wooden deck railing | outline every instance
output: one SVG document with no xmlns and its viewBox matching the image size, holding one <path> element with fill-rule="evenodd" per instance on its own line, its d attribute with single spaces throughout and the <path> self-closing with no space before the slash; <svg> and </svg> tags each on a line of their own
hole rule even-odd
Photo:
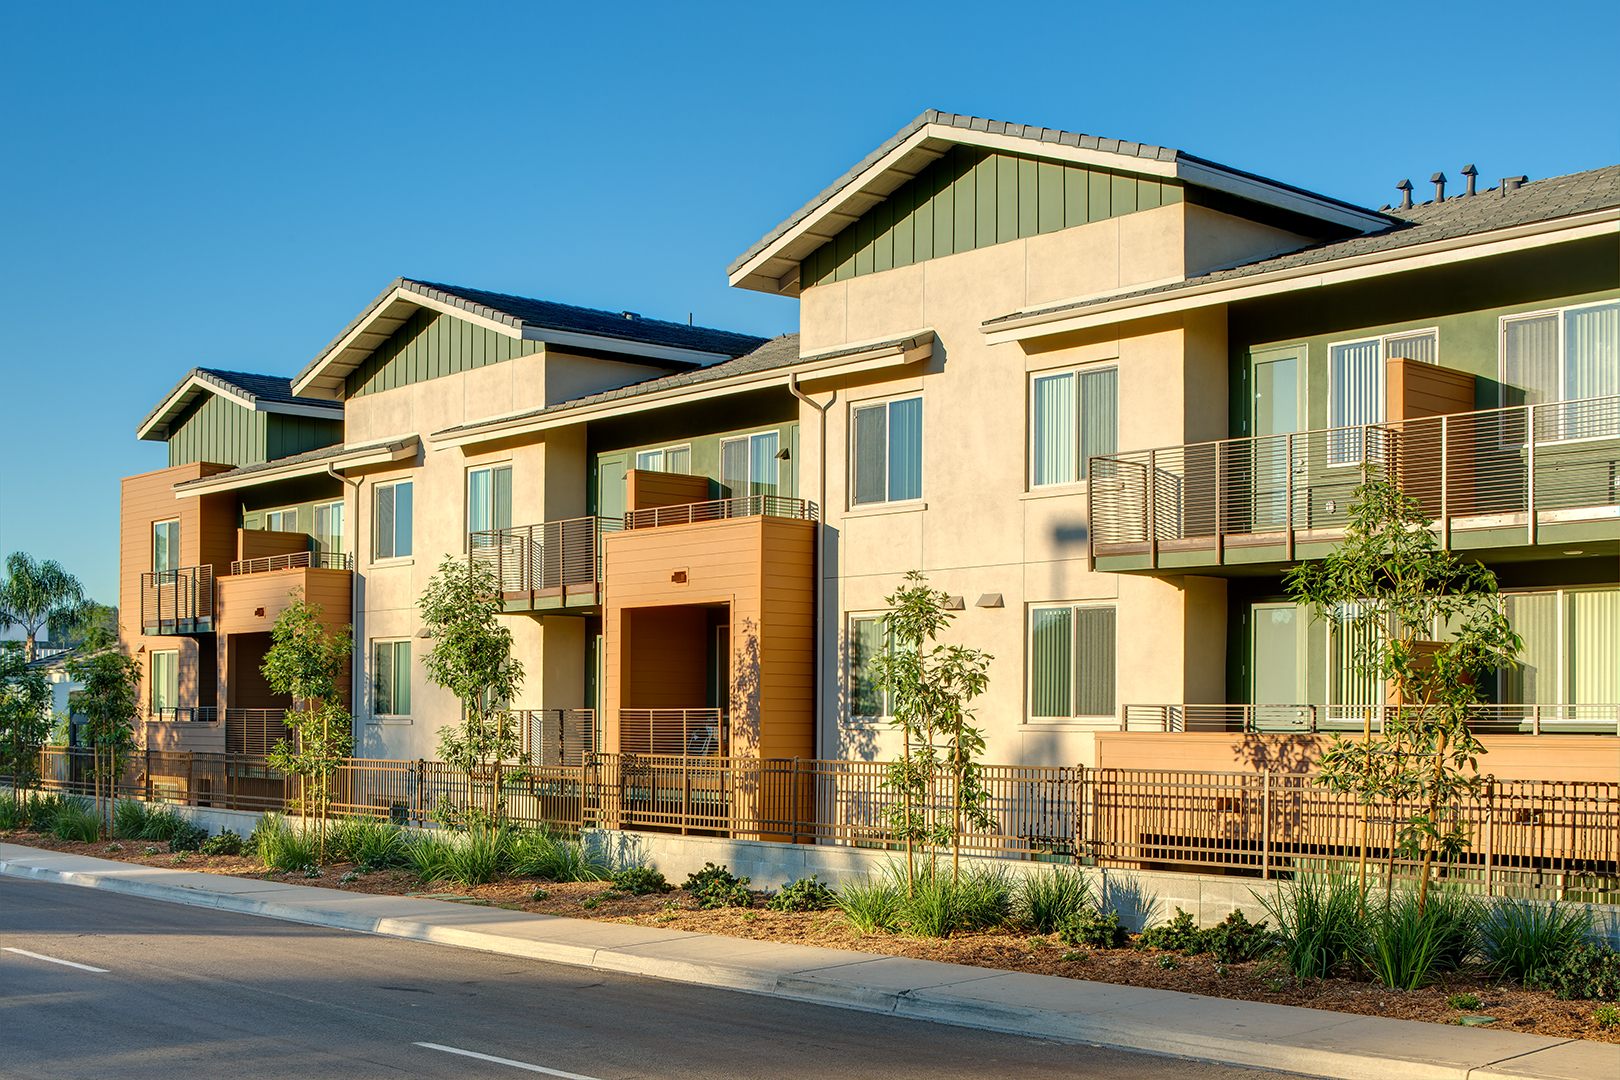
<svg viewBox="0 0 1620 1080">
<path fill-rule="evenodd" d="M 815 503 L 801 499 L 770 495 L 756 495 L 705 501 L 629 511 L 624 517 L 624 528 L 632 530 L 754 516 L 764 516 L 814 521 L 818 517 Z"/>
<path fill-rule="evenodd" d="M 143 632 L 153 635 L 211 632 L 214 613 L 214 573 L 211 564 L 141 574 L 141 617 Z"/>
<path fill-rule="evenodd" d="M 246 575 L 298 568 L 307 568 L 349 570 L 353 568 L 350 556 L 344 553 L 315 552 L 305 551 L 233 561 L 230 568 L 230 575 Z"/>
<path fill-rule="evenodd" d="M 1226 564 L 1229 548 L 1281 547 L 1283 559 L 1292 560 L 1298 543 L 1330 542 L 1342 536 L 1365 465 L 1416 499 L 1449 548 L 1454 530 L 1513 529 L 1532 545 L 1543 527 L 1571 521 L 1615 519 L 1620 501 L 1620 395 L 1439 416 L 1399 422 L 1217 441 L 1092 457 L 1088 462 L 1089 538 L 1091 556 L 1142 555 L 1156 568 L 1170 555 L 1173 566 Z"/>
</svg>

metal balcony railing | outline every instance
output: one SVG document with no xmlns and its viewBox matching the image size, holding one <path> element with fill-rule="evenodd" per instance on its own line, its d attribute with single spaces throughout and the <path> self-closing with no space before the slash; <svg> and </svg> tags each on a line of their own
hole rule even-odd
<svg viewBox="0 0 1620 1080">
<path fill-rule="evenodd" d="M 291 738 L 290 729 L 285 725 L 286 710 L 282 708 L 225 708 L 226 752 L 260 756 L 268 754 L 278 742 Z"/>
<path fill-rule="evenodd" d="M 814 503 L 802 499 L 771 495 L 753 495 L 629 511 L 625 516 L 624 527 L 630 530 L 754 516 L 764 516 L 813 521 L 817 519 L 817 508 Z"/>
<path fill-rule="evenodd" d="M 548 709 L 544 710 L 515 710 L 514 715 L 522 727 L 522 755 L 524 760 L 535 766 L 580 766 L 596 751 L 599 743 L 596 711 L 592 709 Z"/>
<path fill-rule="evenodd" d="M 154 707 L 149 710 L 148 717 L 149 722 L 182 722 L 217 723 L 218 711 L 215 707 Z"/>
<path fill-rule="evenodd" d="M 1364 467 L 1398 484 L 1435 523 L 1447 547 L 1453 530 L 1522 528 L 1527 543 L 1536 544 L 1538 528 L 1559 522 L 1614 517 L 1620 500 L 1620 397 L 1610 396 L 1352 427 L 1219 441 L 1092 457 L 1088 465 L 1091 557 L 1146 553 L 1155 568 L 1165 553 L 1208 552 L 1208 559 L 1177 558 L 1176 565 L 1225 562 L 1228 547 L 1283 546 L 1285 560 L 1293 560 L 1296 541 L 1330 541 L 1343 533 Z"/>
<path fill-rule="evenodd" d="M 141 574 L 141 615 L 143 632 L 150 635 L 181 634 L 211 631 L 214 612 L 214 572 L 211 564 Z"/>
<path fill-rule="evenodd" d="M 690 757 L 726 756 L 729 752 L 729 730 L 724 710 L 716 708 L 666 709 L 650 708 L 620 708 L 619 753 L 627 754 L 672 755 Z"/>
<path fill-rule="evenodd" d="M 496 574 L 504 594 L 552 592 L 561 594 L 570 587 L 589 586 L 601 580 L 601 532 L 620 528 L 615 520 L 589 516 L 580 518 L 494 530 L 477 531 L 469 534 L 469 558 L 474 565 L 487 567 Z"/>
<path fill-rule="evenodd" d="M 1249 704 L 1126 704 L 1118 721 L 1109 721 L 1104 730 L 1180 732 L 1301 733 L 1364 731 L 1369 718 L 1375 733 L 1383 732 L 1384 724 L 1401 710 L 1412 711 L 1412 706 L 1375 705 Z M 1620 704 L 1505 704 L 1483 703 L 1471 707 L 1468 726 L 1475 734 L 1586 735 L 1620 736 Z"/>
<path fill-rule="evenodd" d="M 344 553 L 310 552 L 306 551 L 233 561 L 230 570 L 230 575 L 244 575 L 298 568 L 352 570 L 353 566 L 350 556 Z"/>
</svg>

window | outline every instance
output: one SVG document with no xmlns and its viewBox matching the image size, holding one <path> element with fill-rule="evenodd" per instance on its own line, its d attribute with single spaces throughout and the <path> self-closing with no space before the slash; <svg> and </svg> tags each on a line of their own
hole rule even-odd
<svg viewBox="0 0 1620 1080">
<path fill-rule="evenodd" d="M 1432 364 L 1438 364 L 1438 329 L 1431 329 L 1362 340 L 1336 343 L 1329 346 L 1329 428 L 1354 429 L 1383 422 L 1385 418 L 1385 360 L 1393 358 L 1405 358 Z M 1329 438 L 1328 465 L 1359 464 L 1366 453 L 1378 460 L 1381 452 L 1377 446 L 1371 446 L 1361 430 L 1341 432 Z"/>
<path fill-rule="evenodd" d="M 344 505 L 341 501 L 314 506 L 314 537 L 318 551 L 327 554 L 341 554 L 344 550 Z"/>
<path fill-rule="evenodd" d="M 173 718 L 178 704 L 178 651 L 160 651 L 151 653 L 150 677 L 150 711 L 154 716 Z"/>
<path fill-rule="evenodd" d="M 269 531 L 276 531 L 295 532 L 300 531 L 298 527 L 298 511 L 297 507 L 265 512 L 263 529 Z"/>
<path fill-rule="evenodd" d="M 1502 403 L 1504 407 L 1578 401 L 1620 393 L 1620 301 L 1502 319 L 1501 362 Z M 1572 405 L 1537 418 L 1537 440 L 1606 436 L 1614 433 L 1613 411 Z"/>
<path fill-rule="evenodd" d="M 468 532 L 473 533 L 512 528 L 512 470 L 510 465 L 468 470 Z"/>
<path fill-rule="evenodd" d="M 679 474 L 690 474 L 691 450 L 689 444 L 661 449 L 637 452 L 635 469 L 641 470 Z"/>
<path fill-rule="evenodd" d="M 412 552 L 412 481 L 403 481 L 375 485 L 375 558 L 380 559 L 411 556 Z"/>
<path fill-rule="evenodd" d="M 1091 456 L 1111 454 L 1117 450 L 1117 369 L 1079 370 L 1035 376 L 1031 383 L 1031 484 L 1035 486 L 1076 482 L 1087 477 L 1087 462 Z"/>
<path fill-rule="evenodd" d="M 885 618 L 880 615 L 850 618 L 849 645 L 849 715 L 852 720 L 866 720 L 883 718 L 893 714 L 889 693 L 875 681 L 871 667 L 874 658 L 892 653 L 893 640 L 887 629 Z"/>
<path fill-rule="evenodd" d="M 720 442 L 721 482 L 734 498 L 753 496 L 775 496 L 779 489 L 778 431 L 769 431 L 742 437 L 725 439 Z"/>
<path fill-rule="evenodd" d="M 1030 610 L 1030 715 L 1037 719 L 1062 719 L 1111 716 L 1116 714 L 1116 613 L 1113 607 L 1078 605 L 1042 606 Z"/>
<path fill-rule="evenodd" d="M 1542 705 L 1566 704 L 1611 705 L 1620 700 L 1620 672 L 1613 660 L 1620 652 L 1620 589 L 1572 589 L 1557 591 L 1503 594 L 1504 611 L 1514 631 L 1521 636 L 1523 646 L 1517 667 L 1498 673 L 1499 697 L 1503 704 Z"/>
<path fill-rule="evenodd" d="M 411 642 L 407 640 L 373 641 L 373 714 L 377 716 L 408 716 L 411 708 Z"/>
<path fill-rule="evenodd" d="M 153 523 L 153 532 L 152 567 L 154 572 L 174 571 L 180 567 L 179 539 L 179 520 Z"/>
<path fill-rule="evenodd" d="M 915 500 L 922 498 L 922 398 L 913 397 L 872 405 L 856 407 L 853 411 L 852 466 L 852 505 L 862 505 Z"/>
</svg>

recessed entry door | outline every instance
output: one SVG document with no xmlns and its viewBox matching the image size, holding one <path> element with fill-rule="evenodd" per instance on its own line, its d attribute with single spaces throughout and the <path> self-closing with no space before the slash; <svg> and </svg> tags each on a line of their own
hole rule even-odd
<svg viewBox="0 0 1620 1080">
<path fill-rule="evenodd" d="M 1291 603 L 1254 604 L 1251 610 L 1252 639 L 1251 643 L 1252 701 L 1255 708 L 1255 723 L 1258 730 L 1290 730 L 1308 725 L 1308 711 L 1304 708 L 1306 671 L 1304 621 L 1309 617 L 1304 610 Z"/>
</svg>

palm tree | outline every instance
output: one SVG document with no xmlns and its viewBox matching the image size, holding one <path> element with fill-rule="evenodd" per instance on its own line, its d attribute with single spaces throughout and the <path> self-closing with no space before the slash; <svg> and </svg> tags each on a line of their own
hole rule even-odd
<svg viewBox="0 0 1620 1080">
<path fill-rule="evenodd" d="M 53 560 L 37 562 L 25 552 L 13 552 L 6 560 L 6 577 L 0 581 L 0 630 L 20 626 L 26 632 L 25 657 L 29 662 L 35 658 L 35 639 L 40 629 L 53 620 L 60 621 L 77 613 L 85 604 L 84 590 L 80 582 Z"/>
</svg>

